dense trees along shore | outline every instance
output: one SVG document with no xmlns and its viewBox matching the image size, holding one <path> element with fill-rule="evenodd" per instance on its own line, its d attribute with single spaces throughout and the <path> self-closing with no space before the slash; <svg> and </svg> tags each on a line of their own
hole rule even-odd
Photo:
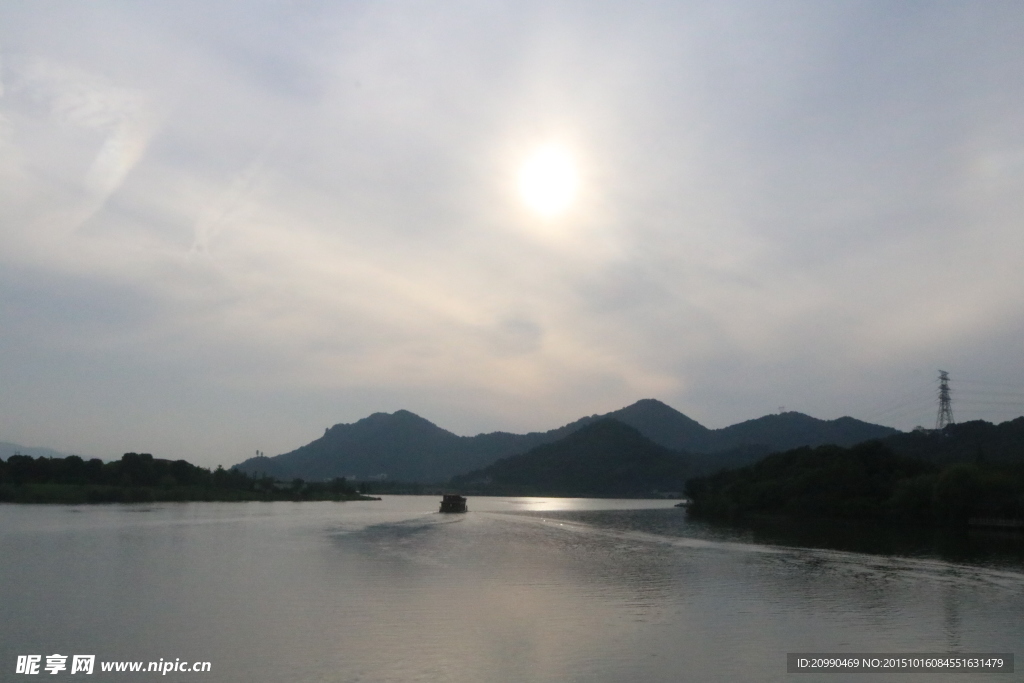
<svg viewBox="0 0 1024 683">
<path fill-rule="evenodd" d="M 305 482 L 299 479 L 284 483 L 268 477 L 250 475 L 234 469 L 226 470 L 220 467 L 212 471 L 181 460 L 173 461 L 154 458 L 151 454 L 127 453 L 118 461 L 105 463 L 98 459 L 85 460 L 75 454 L 62 459 L 13 455 L 0 463 L 0 502 L 37 503 L 95 503 L 118 502 L 186 501 L 356 500 L 369 498 L 361 495 L 343 478 L 325 482 Z"/>
<path fill-rule="evenodd" d="M 1001 523 L 1011 527 L 1024 518 L 1024 464 L 1017 462 L 990 463 L 979 457 L 975 461 L 940 464 L 894 453 L 888 445 L 876 440 L 847 448 L 828 446 L 796 449 L 771 455 L 750 466 L 690 480 L 686 490 L 691 499 L 690 512 L 696 516 L 727 518 L 762 514 L 807 517 L 895 520 L 929 524 L 964 525 L 971 523 Z"/>
</svg>

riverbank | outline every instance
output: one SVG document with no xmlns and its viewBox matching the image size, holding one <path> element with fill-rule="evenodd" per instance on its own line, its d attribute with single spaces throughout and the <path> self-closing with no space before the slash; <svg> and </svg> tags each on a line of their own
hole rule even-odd
<svg viewBox="0 0 1024 683">
<path fill-rule="evenodd" d="M 127 453 L 120 460 L 105 463 L 97 459 L 86 461 L 79 457 L 51 458 L 14 455 L 0 463 L 0 502 L 72 504 L 95 503 L 280 501 L 327 501 L 376 500 L 342 478 L 324 482 L 306 482 L 300 479 L 285 483 L 266 476 L 252 476 L 234 469 L 226 470 L 220 467 L 212 471 L 181 460 L 173 461 L 154 458 L 151 454 Z"/>
<path fill-rule="evenodd" d="M 220 502 L 329 501 L 338 502 L 380 500 L 379 498 L 357 493 L 318 491 L 306 493 L 300 490 L 284 489 L 277 491 L 254 491 L 197 487 L 154 487 L 48 484 L 29 484 L 18 486 L 0 486 L 0 503 L 33 504 L 85 504 L 163 502 Z"/>
</svg>

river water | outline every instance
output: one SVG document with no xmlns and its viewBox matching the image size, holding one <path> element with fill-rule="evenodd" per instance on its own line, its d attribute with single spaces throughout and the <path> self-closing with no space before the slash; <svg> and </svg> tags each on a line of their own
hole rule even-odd
<svg viewBox="0 0 1024 683">
<path fill-rule="evenodd" d="M 1020 681 L 1022 674 L 786 674 L 786 652 L 1016 652 L 1024 641 L 1024 565 L 1009 539 L 1010 551 L 944 559 L 943 553 L 919 548 L 901 555 L 793 546 L 792 539 L 760 530 L 740 531 L 691 521 L 669 501 L 503 498 L 472 498 L 466 515 L 438 515 L 438 497 L 394 496 L 377 502 L 177 504 L 89 506 L 0 506 L 0 680 L 328 682 L 447 681 L 472 683 L 606 681 Z M 53 655 L 95 654 L 95 674 L 41 673 L 34 676 L 15 673 L 18 655 Z M 210 661 L 210 672 L 103 673 L 100 662 Z"/>
</svg>

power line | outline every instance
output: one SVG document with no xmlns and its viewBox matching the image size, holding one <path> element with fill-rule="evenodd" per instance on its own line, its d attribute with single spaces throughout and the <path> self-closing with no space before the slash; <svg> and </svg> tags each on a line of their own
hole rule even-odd
<svg viewBox="0 0 1024 683">
<path fill-rule="evenodd" d="M 939 376 L 926 382 L 921 380 L 918 386 L 905 392 L 891 394 L 887 403 L 876 404 L 875 409 L 863 411 L 863 420 L 880 424 L 894 424 L 906 423 L 927 424 L 928 415 L 935 415 L 936 429 L 955 423 L 952 406 L 952 382 L 947 371 L 939 371 Z M 962 379 L 956 378 L 957 412 L 961 420 L 992 419 L 1024 415 L 1024 387 L 1021 383 L 993 382 L 974 379 Z M 928 394 L 934 396 L 931 400 L 927 399 Z"/>
<path fill-rule="evenodd" d="M 958 400 L 963 398 L 970 399 L 976 399 L 1009 400 L 1019 400 L 1024 399 L 1024 394 L 1010 394 L 987 392 L 963 392 L 958 389 L 957 393 L 958 397 Z"/>
<path fill-rule="evenodd" d="M 991 386 L 998 386 L 1011 387 L 1017 389 L 1021 388 L 1021 383 L 993 382 L 984 380 L 962 379 L 957 378 L 958 384 L 977 384 Z"/>
<path fill-rule="evenodd" d="M 936 383 L 936 380 L 929 380 L 893 397 L 879 408 L 876 401 L 873 410 L 865 410 L 863 419 L 869 422 L 878 423 L 885 421 L 893 421 L 901 419 L 910 414 L 918 417 L 930 413 L 932 403 L 924 397 Z"/>
</svg>

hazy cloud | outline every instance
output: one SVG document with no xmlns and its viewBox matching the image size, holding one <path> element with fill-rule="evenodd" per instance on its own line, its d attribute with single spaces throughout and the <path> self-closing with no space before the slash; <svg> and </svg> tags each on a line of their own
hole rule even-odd
<svg viewBox="0 0 1024 683">
<path fill-rule="evenodd" d="M 849 414 L 905 428 L 929 419 L 935 369 L 983 382 L 1024 383 L 1018 336 L 1024 326 L 1021 217 L 1024 213 L 1024 13 L 1017 4 L 738 2 L 388 4 L 288 2 L 146 5 L 59 2 L 0 6 L 0 344 L 0 438 L 110 456 L 132 449 L 226 465 L 260 450 L 273 454 L 307 442 L 329 424 L 405 407 L 456 431 L 543 429 L 653 395 L 712 427 L 754 417 L 782 406 L 826 418 Z M 551 221 L 532 215 L 516 195 L 516 172 L 533 149 L 552 140 L 570 151 L 579 165 L 579 196 L 571 211 Z M 960 403 L 960 418 L 1006 419 L 1024 412 L 1024 405 Z"/>
</svg>

